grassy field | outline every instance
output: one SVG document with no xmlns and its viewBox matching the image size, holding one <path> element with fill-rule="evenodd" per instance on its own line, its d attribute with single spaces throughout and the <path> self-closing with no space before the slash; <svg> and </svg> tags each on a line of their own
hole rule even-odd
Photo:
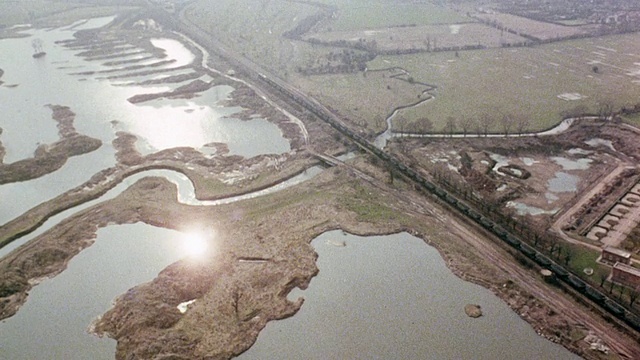
<svg viewBox="0 0 640 360">
<path fill-rule="evenodd" d="M 337 16 L 324 26 L 325 30 L 330 28 L 335 31 L 345 31 L 369 29 L 407 25 L 424 25 L 443 24 L 461 23 L 473 21 L 467 17 L 447 8 L 433 4 L 417 3 L 403 3 L 399 4 L 391 1 L 377 0 L 358 0 L 348 1 L 324 0 L 323 3 L 335 5 L 339 8 Z"/>
<path fill-rule="evenodd" d="M 70 2 L 64 2 L 41 0 L 35 0 L 33 1 L 0 1 L 0 25 L 6 26 L 10 26 L 18 24 L 33 23 L 36 19 L 59 12 L 69 10 L 74 8 L 87 6 L 81 4 Z"/>
<path fill-rule="evenodd" d="M 420 101 L 418 97 L 424 87 L 389 77 L 399 71 L 387 71 L 383 72 L 369 72 L 365 77 L 362 73 L 354 74 L 341 74 L 317 76 L 298 76 L 292 80 L 297 86 L 303 89 L 312 96 L 331 107 L 344 117 L 348 118 L 352 123 L 360 125 L 376 132 L 384 130 L 386 117 L 391 113 L 394 108 L 413 102 Z"/>
<path fill-rule="evenodd" d="M 423 81 L 438 85 L 436 100 L 423 106 L 406 111 L 406 116 L 410 118 L 429 117 L 437 126 L 442 126 L 449 115 L 455 118 L 469 117 L 476 118 L 488 113 L 498 119 L 505 115 L 512 114 L 529 118 L 532 130 L 545 129 L 559 122 L 564 114 L 580 108 L 596 113 L 602 104 L 611 103 L 616 108 L 637 103 L 640 98 L 640 80 L 638 60 L 640 56 L 640 34 L 624 35 L 557 43 L 533 48 L 503 49 L 463 52 L 458 59 L 451 53 L 427 54 L 387 57 L 379 57 L 369 64 L 370 68 L 393 65 L 405 68 L 416 81 Z M 580 100 L 562 100 L 558 95 L 580 93 Z M 495 124 L 494 131 L 500 131 L 500 124 Z M 598 67 L 597 74 L 593 69 L 594 65 Z"/>
<path fill-rule="evenodd" d="M 633 115 L 623 116 L 623 120 L 628 123 L 635 126 L 640 126 L 640 114 L 635 114 Z"/>
<path fill-rule="evenodd" d="M 541 40 L 545 40 L 591 33 L 596 30 L 594 25 L 576 26 L 565 26 L 533 20 L 522 17 L 509 14 L 476 14 L 475 16 L 486 21 L 494 22 L 513 31 L 531 36 Z"/>
<path fill-rule="evenodd" d="M 506 116 L 526 118 L 529 124 L 528 130 L 542 130 L 554 126 L 567 114 L 586 111 L 596 113 L 606 103 L 618 108 L 636 104 L 640 97 L 640 34 L 622 35 L 562 42 L 528 48 L 502 48 L 460 52 L 457 58 L 453 52 L 416 54 L 399 56 L 379 56 L 367 65 L 369 70 L 396 67 L 406 69 L 413 81 L 436 85 L 435 100 L 414 108 L 403 110 L 401 115 L 409 121 L 428 118 L 436 131 L 442 131 L 449 116 L 458 119 L 469 118 L 476 122 L 483 116 L 494 118 L 491 132 L 503 132 L 500 120 Z M 281 77 L 320 100 L 357 124 L 366 124 L 367 130 L 381 130 L 384 120 L 396 107 L 416 103 L 425 87 L 390 77 L 394 72 L 378 72 L 305 76 L 295 72 L 296 67 L 309 64 L 331 52 L 343 50 L 283 38 L 281 34 L 293 28 L 303 19 L 316 13 L 320 9 L 308 4 L 279 0 L 264 2 L 253 0 L 198 0 L 187 7 L 186 16 L 247 57 L 269 68 Z M 330 27 L 334 31 L 362 30 L 397 25 L 399 21 L 421 25 L 467 21 L 452 11 L 434 5 L 414 4 L 392 6 L 390 2 L 379 0 L 372 3 L 361 0 L 348 2 L 324 0 L 325 3 L 338 3 L 338 16 L 322 25 L 326 29 Z"/>
<path fill-rule="evenodd" d="M 527 42 L 525 38 L 507 32 L 503 32 L 487 25 L 476 23 L 449 25 L 427 25 L 407 27 L 384 28 L 372 30 L 334 31 L 328 32 L 310 33 L 304 38 L 314 38 L 323 41 L 340 41 L 355 42 L 354 39 L 363 39 L 368 42 L 376 41 L 378 51 L 387 51 L 417 49 L 430 50 L 436 48 L 475 46 L 481 45 L 485 47 L 500 47 L 504 44 L 513 44 Z"/>
<path fill-rule="evenodd" d="M 261 2 L 253 0 L 200 0 L 192 3 L 186 8 L 185 15 L 189 20 L 200 25 L 205 30 L 215 35 L 218 39 L 254 61 L 264 65 L 285 78 L 288 72 L 292 72 L 296 65 L 305 63 L 312 57 L 316 56 L 311 46 L 305 43 L 291 41 L 282 37 L 283 33 L 292 29 L 303 19 L 316 13 L 319 8 L 305 4 L 280 0 L 265 2 Z"/>
</svg>

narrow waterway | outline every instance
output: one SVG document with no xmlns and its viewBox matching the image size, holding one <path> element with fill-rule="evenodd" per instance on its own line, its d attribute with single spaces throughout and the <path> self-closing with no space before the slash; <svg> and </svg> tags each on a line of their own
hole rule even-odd
<svg viewBox="0 0 640 360">
<path fill-rule="evenodd" d="M 430 138 L 472 138 L 483 137 L 498 138 L 505 137 L 505 134 L 490 133 L 486 135 L 482 134 L 474 133 L 461 134 L 457 133 L 452 135 L 443 133 L 423 134 L 393 131 L 393 119 L 403 110 L 409 108 L 423 105 L 423 104 L 436 98 L 430 98 L 422 102 L 409 106 L 394 110 L 386 119 L 387 129 L 375 138 L 374 145 L 383 150 L 389 140 L 395 137 Z M 508 134 L 508 137 L 527 137 L 544 136 L 557 135 L 562 133 L 569 129 L 578 118 L 569 118 L 562 121 L 551 129 L 537 132 L 530 132 L 519 134 Z M 583 117 L 580 119 L 591 120 L 595 119 L 598 117 Z"/>
<path fill-rule="evenodd" d="M 460 279 L 449 270 L 437 251 L 419 239 L 406 233 L 385 236 L 361 237 L 333 231 L 322 234 L 311 243 L 319 254 L 317 263 L 320 271 L 306 291 L 293 291 L 289 298 L 305 297 L 305 301 L 299 313 L 291 318 L 269 323 L 259 336 L 256 344 L 238 358 L 243 360 L 256 359 L 492 359 L 580 359 L 564 348 L 541 337 L 503 302 L 487 289 Z M 477 319 L 468 318 L 463 309 L 467 303 L 480 304 L 484 315 Z"/>
<path fill-rule="evenodd" d="M 150 170 L 135 174 L 126 178 L 119 184 L 97 199 L 92 200 L 62 212 L 50 218 L 33 232 L 0 248 L 0 258 L 1 258 L 20 246 L 35 238 L 59 223 L 63 220 L 72 216 L 81 211 L 97 204 L 116 197 L 137 181 L 143 178 L 153 176 L 162 177 L 176 184 L 177 190 L 178 201 L 184 204 L 196 206 L 216 206 L 267 195 L 280 191 L 308 180 L 322 172 L 323 168 L 320 166 L 314 166 L 284 181 L 264 189 L 244 194 L 216 200 L 200 200 L 195 197 L 195 187 L 189 178 L 185 174 L 170 170 Z"/>
</svg>

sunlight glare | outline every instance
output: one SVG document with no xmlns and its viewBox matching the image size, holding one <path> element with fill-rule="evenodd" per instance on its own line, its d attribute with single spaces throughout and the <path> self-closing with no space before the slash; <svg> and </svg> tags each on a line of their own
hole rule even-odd
<svg viewBox="0 0 640 360">
<path fill-rule="evenodd" d="M 208 237 L 203 234 L 204 233 L 192 231 L 183 234 L 183 249 L 185 253 L 188 257 L 201 257 L 209 250 L 209 246 Z"/>
</svg>

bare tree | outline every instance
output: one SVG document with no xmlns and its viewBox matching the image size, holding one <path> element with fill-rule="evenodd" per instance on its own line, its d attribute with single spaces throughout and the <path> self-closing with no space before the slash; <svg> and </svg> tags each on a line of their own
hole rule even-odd
<svg viewBox="0 0 640 360">
<path fill-rule="evenodd" d="M 232 297 L 232 306 L 233 306 L 236 318 L 239 319 L 239 303 L 241 296 L 241 294 L 238 288 L 236 287 L 233 292 Z"/>
<path fill-rule="evenodd" d="M 567 266 L 568 266 L 571 261 L 572 260 L 574 255 L 573 250 L 572 252 L 571 248 L 566 247 L 564 253 L 564 265 Z"/>
<path fill-rule="evenodd" d="M 478 118 L 474 125 L 475 132 L 478 137 L 482 135 L 483 133 L 483 128 L 482 124 L 480 120 L 480 118 Z"/>
<path fill-rule="evenodd" d="M 457 123 L 455 118 L 451 116 L 449 116 L 446 118 L 446 122 L 444 128 L 445 131 L 443 132 L 448 133 L 451 138 L 456 130 Z"/>
<path fill-rule="evenodd" d="M 603 101 L 599 106 L 599 112 L 598 112 L 600 120 L 605 121 L 609 120 L 613 117 L 614 111 L 613 112 L 614 107 L 612 103 L 608 101 Z"/>
<path fill-rule="evenodd" d="M 460 119 L 459 124 L 460 127 L 463 133 L 463 135 L 465 138 L 468 132 L 472 127 L 474 123 L 474 118 L 465 116 Z"/>
<path fill-rule="evenodd" d="M 492 126 L 494 123 L 494 119 L 490 114 L 486 113 L 485 113 L 480 116 L 479 121 L 479 125 L 485 137 L 487 137 L 489 130 Z"/>
<path fill-rule="evenodd" d="M 528 116 L 524 115 L 520 115 L 516 117 L 515 121 L 516 125 L 516 129 L 518 136 L 521 136 L 524 132 L 528 128 L 530 124 L 530 120 Z"/>
<path fill-rule="evenodd" d="M 607 279 L 608 275 L 605 273 L 601 273 L 600 276 L 600 287 L 603 287 L 605 282 Z"/>
<path fill-rule="evenodd" d="M 501 120 L 501 124 L 503 132 L 506 138 L 507 137 L 508 137 L 512 126 L 513 124 L 513 116 L 509 115 L 510 114 L 506 114 L 502 116 Z"/>
<path fill-rule="evenodd" d="M 429 133 L 433 131 L 433 123 L 429 118 L 425 117 L 421 118 L 420 118 L 414 123 L 415 125 L 416 130 L 421 130 L 425 133 Z"/>
<path fill-rule="evenodd" d="M 401 134 L 405 132 L 405 129 L 408 123 L 407 119 L 405 117 L 401 116 L 397 116 L 395 120 L 395 122 Z"/>
</svg>

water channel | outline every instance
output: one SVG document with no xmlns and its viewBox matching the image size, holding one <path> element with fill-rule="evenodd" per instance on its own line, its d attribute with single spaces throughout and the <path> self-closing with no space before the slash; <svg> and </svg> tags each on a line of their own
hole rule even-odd
<svg viewBox="0 0 640 360">
<path fill-rule="evenodd" d="M 216 86 L 195 99 L 183 100 L 156 100 L 143 105 L 133 105 L 125 100 L 135 94 L 170 90 L 178 85 L 156 86 L 120 86 L 120 83 L 72 74 L 82 71 L 103 71 L 107 66 L 86 60 L 54 42 L 71 38 L 75 30 L 105 25 L 114 18 L 103 18 L 88 21 L 79 25 L 49 31 L 29 30 L 33 38 L 40 38 L 48 45 L 46 58 L 37 60 L 31 58 L 31 39 L 0 39 L 0 53 L 13 53 L 18 55 L 0 62 L 0 66 L 5 72 L 2 79 L 7 86 L 0 86 L 0 109 L 3 113 L 2 140 L 7 152 L 4 160 L 7 164 L 30 156 L 40 143 L 51 143 L 58 140 L 57 129 L 46 104 L 68 105 L 77 114 L 74 124 L 78 132 L 103 140 L 103 145 L 98 151 L 70 158 L 62 169 L 34 180 L 0 186 L 0 224 L 8 221 L 32 207 L 84 182 L 92 175 L 115 164 L 114 150 L 111 144 L 116 132 L 122 130 L 138 135 L 137 149 L 145 154 L 180 146 L 202 147 L 211 142 L 227 143 L 230 153 L 249 157 L 261 154 L 281 154 L 291 149 L 277 126 L 257 117 L 249 121 L 240 121 L 232 116 L 242 108 L 226 108 L 217 104 L 228 99 L 233 88 L 228 86 Z M 143 224 L 112 226 L 100 230 L 95 244 L 74 258 L 63 273 L 37 286 L 30 292 L 28 301 L 16 315 L 2 322 L 0 326 L 0 358 L 15 359 L 112 359 L 116 342 L 94 338 L 85 332 L 90 321 L 108 309 L 113 298 L 137 284 L 153 279 L 158 272 L 171 263 L 185 256 L 176 232 Z M 137 180 L 147 176 L 161 176 L 178 185 L 178 201 L 195 206 L 212 206 L 269 194 L 309 179 L 321 171 L 321 167 L 314 167 L 275 186 L 245 195 L 214 201 L 196 200 L 193 185 L 187 177 L 175 171 L 161 170 L 146 171 L 129 177 L 101 197 L 56 215 L 35 231 L 0 250 L 1 256 L 50 229 L 64 219 L 82 210 L 118 195 Z M 164 50 L 169 58 L 177 59 L 170 67 L 188 64 L 195 58 L 181 43 L 170 39 L 151 39 L 153 45 Z M 136 76 L 136 81 L 147 80 Z"/>
</svg>

